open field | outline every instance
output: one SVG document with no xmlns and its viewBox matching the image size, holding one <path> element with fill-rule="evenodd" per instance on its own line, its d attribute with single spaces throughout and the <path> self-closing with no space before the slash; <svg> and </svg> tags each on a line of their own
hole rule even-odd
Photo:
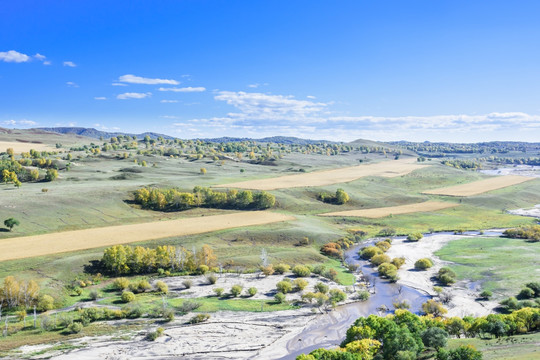
<svg viewBox="0 0 540 360">
<path fill-rule="evenodd" d="M 504 360 L 508 359 L 519 360 L 535 360 L 540 358 L 540 332 L 522 335 L 517 335 L 509 337 L 486 339 L 479 338 L 453 339 L 449 339 L 449 348 L 453 348 L 464 345 L 471 345 L 482 352 L 483 360 Z"/>
<path fill-rule="evenodd" d="M 17 155 L 23 152 L 28 152 L 32 149 L 39 151 L 54 151 L 55 149 L 54 147 L 46 144 L 40 143 L 23 142 L 13 141 L 0 141 L 0 152 L 4 152 L 7 148 L 12 148 Z"/>
<path fill-rule="evenodd" d="M 452 241 L 434 254 L 443 260 L 451 262 L 450 266 L 456 273 L 459 279 L 472 281 L 479 289 L 492 291 L 495 297 L 500 299 L 504 297 L 515 296 L 520 290 L 524 284 L 540 277 L 540 248 L 537 243 L 527 242 L 521 239 L 501 238 L 480 238 L 466 238 Z"/>
<path fill-rule="evenodd" d="M 407 158 L 407 159 L 391 161 L 384 161 L 379 163 L 327 170 L 295 175 L 284 176 L 280 177 L 224 184 L 213 186 L 220 188 L 236 188 L 262 190 L 271 190 L 300 187 L 309 187 L 322 186 L 348 182 L 368 176 L 395 177 L 405 175 L 424 166 L 416 164 L 414 158 Z"/>
<path fill-rule="evenodd" d="M 135 242 L 141 241 L 209 232 L 231 228 L 266 224 L 274 222 L 293 220 L 294 217 L 272 212 L 260 211 L 255 211 L 186 219 L 182 219 L 148 223 L 125 225 L 64 232 L 6 239 L 0 242 L 0 261 L 46 255 Z"/>
<path fill-rule="evenodd" d="M 495 190 L 508 187 L 528 181 L 532 180 L 535 178 L 511 175 L 509 176 L 501 176 L 464 184 L 442 188 L 424 191 L 423 194 L 442 195 L 464 197 L 472 196 Z"/>
<path fill-rule="evenodd" d="M 434 201 L 426 201 L 428 202 L 417 203 L 405 205 L 389 207 L 366 209 L 343 211 L 320 214 L 320 216 L 335 216 L 375 218 L 381 218 L 390 215 L 395 215 L 420 212 L 430 212 L 449 208 L 459 206 L 459 204 Z"/>
</svg>

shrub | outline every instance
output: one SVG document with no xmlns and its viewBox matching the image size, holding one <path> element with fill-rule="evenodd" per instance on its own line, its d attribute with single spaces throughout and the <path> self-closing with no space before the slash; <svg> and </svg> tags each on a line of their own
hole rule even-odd
<svg viewBox="0 0 540 360">
<path fill-rule="evenodd" d="M 247 293 L 249 297 L 252 297 L 256 295 L 258 291 L 257 288 L 253 287 L 249 287 L 251 288 L 247 289 Z"/>
<path fill-rule="evenodd" d="M 308 285 L 310 283 L 304 279 L 295 279 L 293 283 L 295 292 L 296 291 L 301 291 L 305 289 Z"/>
<path fill-rule="evenodd" d="M 321 282 L 319 282 L 315 285 L 315 289 L 319 292 L 325 294 L 329 291 L 329 286 Z"/>
<path fill-rule="evenodd" d="M 174 320 L 175 316 L 175 315 L 174 311 L 170 308 L 167 308 L 163 309 L 162 315 L 165 321 L 169 322 Z"/>
<path fill-rule="evenodd" d="M 212 285 L 216 283 L 217 281 L 217 276 L 214 274 L 210 274 L 206 276 L 206 277 L 208 284 Z"/>
<path fill-rule="evenodd" d="M 285 303 L 286 301 L 286 297 L 284 293 L 278 292 L 274 297 L 275 301 L 278 303 Z"/>
<path fill-rule="evenodd" d="M 278 291 L 285 294 L 291 292 L 293 288 L 293 286 L 291 282 L 286 280 L 282 280 L 276 284 L 276 287 Z"/>
<path fill-rule="evenodd" d="M 321 252 L 325 255 L 332 257 L 342 258 L 343 254 L 343 253 L 340 245 L 334 242 L 331 242 L 326 244 L 321 247 Z"/>
<path fill-rule="evenodd" d="M 383 263 L 390 263 L 391 261 L 390 257 L 388 255 L 384 254 L 379 254 L 377 255 L 376 255 L 371 258 L 371 262 L 374 266 L 378 266 L 382 264 Z"/>
<path fill-rule="evenodd" d="M 198 266 L 197 271 L 200 274 L 205 274 L 209 271 L 209 267 L 206 265 L 203 264 Z"/>
<path fill-rule="evenodd" d="M 391 264 L 395 266 L 398 270 L 405 262 L 405 258 L 403 257 L 398 257 L 400 258 L 396 258 L 392 259 Z"/>
<path fill-rule="evenodd" d="M 315 274 L 321 275 L 325 272 L 326 268 L 326 266 L 322 264 L 318 264 L 313 268 L 312 273 Z"/>
<path fill-rule="evenodd" d="M 157 289 L 159 293 L 166 294 L 168 293 L 168 286 L 165 282 L 161 281 L 157 281 L 155 284 L 156 288 Z"/>
<path fill-rule="evenodd" d="M 338 272 L 334 269 L 329 269 L 323 273 L 322 276 L 335 282 L 337 282 L 338 278 Z"/>
<path fill-rule="evenodd" d="M 378 272 L 380 276 L 391 279 L 397 277 L 397 268 L 393 265 L 390 263 L 384 263 L 378 266 Z"/>
<path fill-rule="evenodd" d="M 128 305 L 123 308 L 123 312 L 127 318 L 133 319 L 142 317 L 143 313 L 142 309 L 139 305 L 131 304 L 129 305 Z"/>
<path fill-rule="evenodd" d="M 121 300 L 125 303 L 129 303 L 134 301 L 135 300 L 135 296 L 133 292 L 129 291 L 123 291 L 121 296 Z"/>
<path fill-rule="evenodd" d="M 519 292 L 518 297 L 520 299 L 529 299 L 534 297 L 535 296 L 535 292 L 531 288 L 525 287 Z"/>
<path fill-rule="evenodd" d="M 46 331 L 50 331 L 55 329 L 55 320 L 52 318 L 48 316 L 42 316 L 41 319 L 41 327 Z"/>
<path fill-rule="evenodd" d="M 195 324 L 204 322 L 210 319 L 210 315 L 208 314 L 197 314 L 189 320 L 190 325 L 191 324 Z"/>
<path fill-rule="evenodd" d="M 449 285 L 455 283 L 457 277 L 456 273 L 449 268 L 445 267 L 444 267 L 439 270 L 437 277 L 440 282 L 444 285 Z"/>
<path fill-rule="evenodd" d="M 98 299 L 99 295 L 98 291 L 95 289 L 94 289 L 90 291 L 89 295 L 90 299 L 95 301 L 96 300 Z"/>
<path fill-rule="evenodd" d="M 296 265 L 292 270 L 292 271 L 296 276 L 301 277 L 305 277 L 309 276 L 311 272 L 309 268 L 305 266 L 301 265 Z"/>
<path fill-rule="evenodd" d="M 192 287 L 193 283 L 191 280 L 185 280 L 182 282 L 183 286 L 187 289 L 190 289 Z"/>
<path fill-rule="evenodd" d="M 37 310 L 41 311 L 45 311 L 52 310 L 54 307 L 54 299 L 50 296 L 45 294 L 39 296 L 37 307 Z"/>
<path fill-rule="evenodd" d="M 392 236 L 396 235 L 396 231 L 394 228 L 388 227 L 384 227 L 386 228 L 381 229 L 378 235 L 383 237 Z"/>
<path fill-rule="evenodd" d="M 222 288 L 214 288 L 213 290 L 215 294 L 219 297 L 221 297 L 223 295 L 224 291 L 224 289 Z"/>
<path fill-rule="evenodd" d="M 410 304 L 405 300 L 401 301 L 399 300 L 395 300 L 393 303 L 394 308 L 397 309 L 408 309 L 410 308 Z"/>
<path fill-rule="evenodd" d="M 492 292 L 488 290 L 485 290 L 480 293 L 480 297 L 487 300 L 493 296 Z"/>
<path fill-rule="evenodd" d="M 240 285 L 233 285 L 231 288 L 230 292 L 231 296 L 236 297 L 238 297 L 241 293 L 243 289 L 244 288 Z"/>
<path fill-rule="evenodd" d="M 534 292 L 534 297 L 540 297 L 540 282 L 531 282 L 524 285 L 528 288 L 532 289 Z"/>
<path fill-rule="evenodd" d="M 77 322 L 73 322 L 72 324 L 68 326 L 68 330 L 73 334 L 77 334 L 81 332 L 83 328 L 83 326 L 81 323 Z"/>
<path fill-rule="evenodd" d="M 427 270 L 427 269 L 432 267 L 433 265 L 432 261 L 428 258 L 423 258 L 416 261 L 414 265 L 416 269 L 421 270 Z"/>
<path fill-rule="evenodd" d="M 134 289 L 137 292 L 146 292 L 146 291 L 151 289 L 152 288 L 150 284 L 147 280 L 141 279 L 143 280 L 140 280 L 135 284 Z M 130 285 L 130 289 L 132 288 Z"/>
<path fill-rule="evenodd" d="M 199 308 L 203 305 L 202 304 L 196 301 L 192 300 L 186 300 L 179 306 L 178 311 L 183 314 L 186 314 Z"/>
<path fill-rule="evenodd" d="M 373 246 L 368 246 L 370 247 L 363 248 L 360 253 L 360 256 L 362 259 L 369 260 L 374 256 L 377 255 L 384 253 L 383 252 L 379 247 Z"/>
<path fill-rule="evenodd" d="M 431 299 L 422 304 L 422 309 L 427 315 L 441 316 L 447 313 L 447 311 L 443 306 L 443 305 L 436 301 Z"/>
<path fill-rule="evenodd" d="M 113 285 L 114 288 L 121 291 L 127 289 L 129 285 L 129 280 L 123 277 L 122 277 L 114 280 Z"/>
<path fill-rule="evenodd" d="M 376 243 L 375 242 L 375 246 L 379 248 L 384 252 L 388 251 L 389 250 L 391 246 L 390 242 L 386 241 L 380 241 Z"/>
<path fill-rule="evenodd" d="M 407 240 L 411 242 L 416 242 L 422 239 L 423 237 L 424 236 L 420 233 L 412 233 L 414 234 L 410 234 L 407 236 Z"/>
<path fill-rule="evenodd" d="M 370 295 L 370 293 L 366 290 L 361 290 L 357 292 L 358 299 L 362 301 L 367 301 L 369 299 Z"/>
<path fill-rule="evenodd" d="M 275 273 L 279 274 L 283 274 L 289 271 L 290 270 L 290 266 L 286 264 L 281 263 L 274 266 L 274 269 Z"/>
<path fill-rule="evenodd" d="M 331 302 L 336 303 L 346 300 L 347 296 L 342 290 L 337 289 L 333 289 L 329 291 L 329 298 Z"/>
<path fill-rule="evenodd" d="M 158 338 L 163 335 L 164 331 L 165 330 L 161 327 L 160 327 L 156 329 L 156 331 L 151 332 L 147 333 L 146 338 L 146 339 L 150 341 L 154 341 Z"/>
<path fill-rule="evenodd" d="M 266 276 L 270 276 L 270 275 L 274 274 L 275 270 L 272 264 L 270 264 L 266 266 L 261 266 L 260 269 L 262 273 Z"/>
</svg>

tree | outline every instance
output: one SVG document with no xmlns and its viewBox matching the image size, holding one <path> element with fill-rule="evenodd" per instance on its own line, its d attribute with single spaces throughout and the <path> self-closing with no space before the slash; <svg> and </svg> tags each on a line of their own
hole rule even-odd
<svg viewBox="0 0 540 360">
<path fill-rule="evenodd" d="M 13 218 L 9 218 L 4 221 L 4 225 L 11 231 L 12 231 L 13 227 L 16 226 L 20 225 L 20 223 L 17 219 Z"/>
<path fill-rule="evenodd" d="M 335 202 L 340 205 L 347 203 L 350 199 L 349 195 L 342 189 L 340 188 L 341 189 L 337 189 L 335 196 Z"/>
<path fill-rule="evenodd" d="M 58 171 L 54 169 L 47 169 L 46 176 L 45 175 L 45 180 L 50 182 L 56 180 L 58 177 Z"/>
<path fill-rule="evenodd" d="M 54 300 L 51 296 L 47 295 L 43 295 L 41 296 L 40 296 L 38 301 L 37 308 L 40 311 L 45 311 L 52 310 L 54 307 Z"/>
</svg>

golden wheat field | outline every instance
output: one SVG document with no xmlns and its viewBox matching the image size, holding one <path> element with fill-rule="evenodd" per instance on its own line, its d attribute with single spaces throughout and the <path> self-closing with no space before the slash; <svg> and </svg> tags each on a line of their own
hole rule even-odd
<svg viewBox="0 0 540 360">
<path fill-rule="evenodd" d="M 5 239 L 0 241 L 0 261 L 46 255 L 108 246 L 178 236 L 190 235 L 232 228 L 259 225 L 296 219 L 294 217 L 267 211 L 244 212 L 195 218 L 173 220 L 87 229 Z"/>
<path fill-rule="evenodd" d="M 381 218 L 390 215 L 394 215 L 419 212 L 429 212 L 458 206 L 458 204 L 435 201 L 429 201 L 425 202 L 412 204 L 380 208 L 364 209 L 345 211 L 335 212 L 320 214 L 320 216 L 347 216 L 354 217 L 377 218 Z"/>
<path fill-rule="evenodd" d="M 407 158 L 409 159 L 385 161 L 379 163 L 319 171 L 309 173 L 283 176 L 279 177 L 255 180 L 224 184 L 213 186 L 219 188 L 233 188 L 263 190 L 272 190 L 286 188 L 323 186 L 348 182 L 367 176 L 395 177 L 407 174 L 426 165 L 422 165 L 416 164 L 415 158 Z"/>
<path fill-rule="evenodd" d="M 443 195 L 461 197 L 465 197 L 472 196 L 518 184 L 535 179 L 531 177 L 509 175 L 507 176 L 499 176 L 469 183 L 448 187 L 424 191 L 423 194 Z"/>
</svg>

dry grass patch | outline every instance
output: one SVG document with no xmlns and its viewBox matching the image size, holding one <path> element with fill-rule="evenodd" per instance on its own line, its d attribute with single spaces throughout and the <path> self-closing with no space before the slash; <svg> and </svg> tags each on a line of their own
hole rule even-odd
<svg viewBox="0 0 540 360">
<path fill-rule="evenodd" d="M 535 178 L 511 175 L 508 176 L 499 176 L 469 183 L 448 187 L 430 190 L 422 192 L 425 194 L 444 195 L 451 196 L 464 197 L 477 195 L 482 193 L 507 187 L 525 182 Z"/>
<path fill-rule="evenodd" d="M 51 146 L 46 144 L 27 142 L 5 141 L 0 141 L 0 152 L 4 152 L 9 148 L 13 148 L 15 153 L 29 152 L 32 149 L 39 151 L 52 151 L 56 149 Z"/>
<path fill-rule="evenodd" d="M 294 220 L 294 217 L 272 212 L 262 211 L 249 211 L 222 215 L 206 216 L 198 218 L 181 219 L 137 224 L 114 226 L 30 236 L 5 239 L 0 241 L 0 261 L 32 257 L 108 246 L 170 237 L 190 235 L 232 228 L 259 225 L 290 220 Z"/>
<path fill-rule="evenodd" d="M 418 203 L 398 206 L 378 208 L 355 210 L 335 212 L 320 214 L 320 216 L 347 216 L 354 217 L 377 218 L 381 218 L 390 215 L 394 215 L 410 213 L 435 211 L 458 206 L 458 204 L 434 201 L 428 201 L 426 202 Z"/>
<path fill-rule="evenodd" d="M 421 165 L 417 164 L 415 159 L 409 158 L 401 160 L 385 161 L 379 163 L 342 168 L 295 175 L 290 175 L 273 178 L 246 181 L 219 185 L 213 186 L 219 188 L 234 188 L 264 190 L 272 190 L 286 188 L 324 186 L 339 183 L 349 182 L 367 176 L 395 177 L 408 174 L 414 170 L 421 168 L 426 165 Z"/>
</svg>

